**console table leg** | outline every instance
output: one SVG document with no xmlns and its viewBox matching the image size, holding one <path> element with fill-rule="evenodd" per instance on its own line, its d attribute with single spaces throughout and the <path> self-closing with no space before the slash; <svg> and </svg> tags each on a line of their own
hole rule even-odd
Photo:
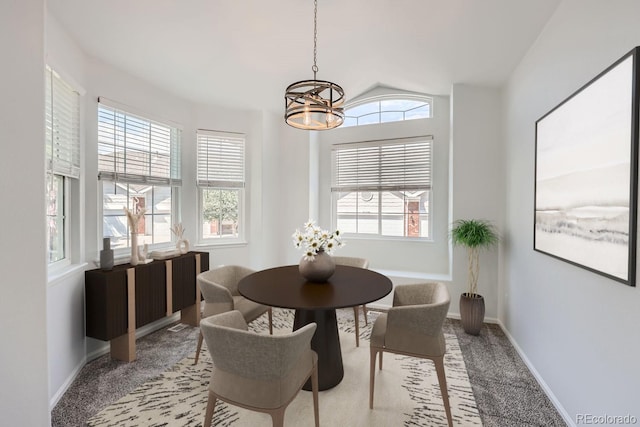
<svg viewBox="0 0 640 427">
<path fill-rule="evenodd" d="M 113 359 L 115 359 L 127 362 L 133 362 L 136 358 L 135 330 L 133 333 L 128 333 L 115 338 L 110 341 L 110 354 Z"/>
<path fill-rule="evenodd" d="M 128 320 L 127 333 L 110 340 L 110 353 L 112 358 L 128 362 L 134 361 L 136 357 L 135 331 L 136 327 L 135 298 L 135 269 L 130 267 L 127 271 L 127 298 Z"/>
<path fill-rule="evenodd" d="M 181 311 L 181 322 L 195 327 L 199 327 L 200 322 L 201 318 L 201 294 L 199 286 L 196 278 L 195 291 L 196 292 L 195 299 L 195 304 L 191 306 L 185 307 Z M 196 277 L 201 272 L 201 261 L 200 254 L 196 254 L 195 258 L 196 268 Z"/>
</svg>

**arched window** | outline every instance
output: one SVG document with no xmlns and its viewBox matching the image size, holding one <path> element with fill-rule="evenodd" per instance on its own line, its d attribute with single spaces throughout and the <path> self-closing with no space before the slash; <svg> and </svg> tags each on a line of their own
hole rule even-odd
<svg viewBox="0 0 640 427">
<path fill-rule="evenodd" d="M 427 96 L 413 95 L 380 95 L 382 96 L 369 97 L 360 101 L 347 106 L 345 110 L 345 119 L 342 126 L 345 127 L 392 122 L 432 117 L 432 98 Z"/>
</svg>

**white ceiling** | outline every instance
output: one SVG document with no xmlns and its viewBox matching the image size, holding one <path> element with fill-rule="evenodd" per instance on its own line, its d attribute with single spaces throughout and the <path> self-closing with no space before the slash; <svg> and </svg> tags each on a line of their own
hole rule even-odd
<svg viewBox="0 0 640 427">
<path fill-rule="evenodd" d="M 48 0 L 49 11 L 86 53 L 184 98 L 197 102 L 247 108 L 284 109 L 284 89 L 295 81 L 313 78 L 313 0 Z M 561 0 L 318 0 L 318 79 L 334 81 L 344 88 L 348 100 L 377 85 L 430 94 L 449 94 L 452 83 L 463 83 L 496 86 L 503 84 L 534 41 Z"/>
</svg>

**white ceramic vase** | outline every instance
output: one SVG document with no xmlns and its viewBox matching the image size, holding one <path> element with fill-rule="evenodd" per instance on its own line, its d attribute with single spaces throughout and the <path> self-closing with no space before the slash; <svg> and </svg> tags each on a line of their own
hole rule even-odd
<svg viewBox="0 0 640 427">
<path fill-rule="evenodd" d="M 135 266 L 139 263 L 138 250 L 138 234 L 136 233 L 131 233 L 131 253 L 130 264 Z"/>
</svg>

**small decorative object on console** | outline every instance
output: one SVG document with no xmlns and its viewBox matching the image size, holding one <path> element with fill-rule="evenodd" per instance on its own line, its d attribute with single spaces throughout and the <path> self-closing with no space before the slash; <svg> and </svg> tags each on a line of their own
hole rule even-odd
<svg viewBox="0 0 640 427">
<path fill-rule="evenodd" d="M 113 249 L 110 248 L 110 238 L 106 236 L 103 240 L 103 248 L 100 252 L 100 268 L 103 270 L 112 270 L 114 265 L 114 256 Z"/>
<path fill-rule="evenodd" d="M 128 209 L 127 207 L 123 207 L 127 217 L 131 235 L 131 254 L 130 265 L 136 265 L 145 263 L 148 250 L 148 245 L 145 243 L 142 251 L 139 250 L 137 241 L 138 235 L 138 226 L 140 219 L 144 217 L 146 209 L 138 204 L 137 198 L 134 198 L 136 207 L 133 211 Z"/>
<path fill-rule="evenodd" d="M 178 253 L 184 254 L 188 252 L 190 247 L 189 241 L 183 237 L 185 229 L 181 223 L 174 224 L 171 230 L 177 238 L 176 245 L 176 249 L 180 252 Z"/>
</svg>

